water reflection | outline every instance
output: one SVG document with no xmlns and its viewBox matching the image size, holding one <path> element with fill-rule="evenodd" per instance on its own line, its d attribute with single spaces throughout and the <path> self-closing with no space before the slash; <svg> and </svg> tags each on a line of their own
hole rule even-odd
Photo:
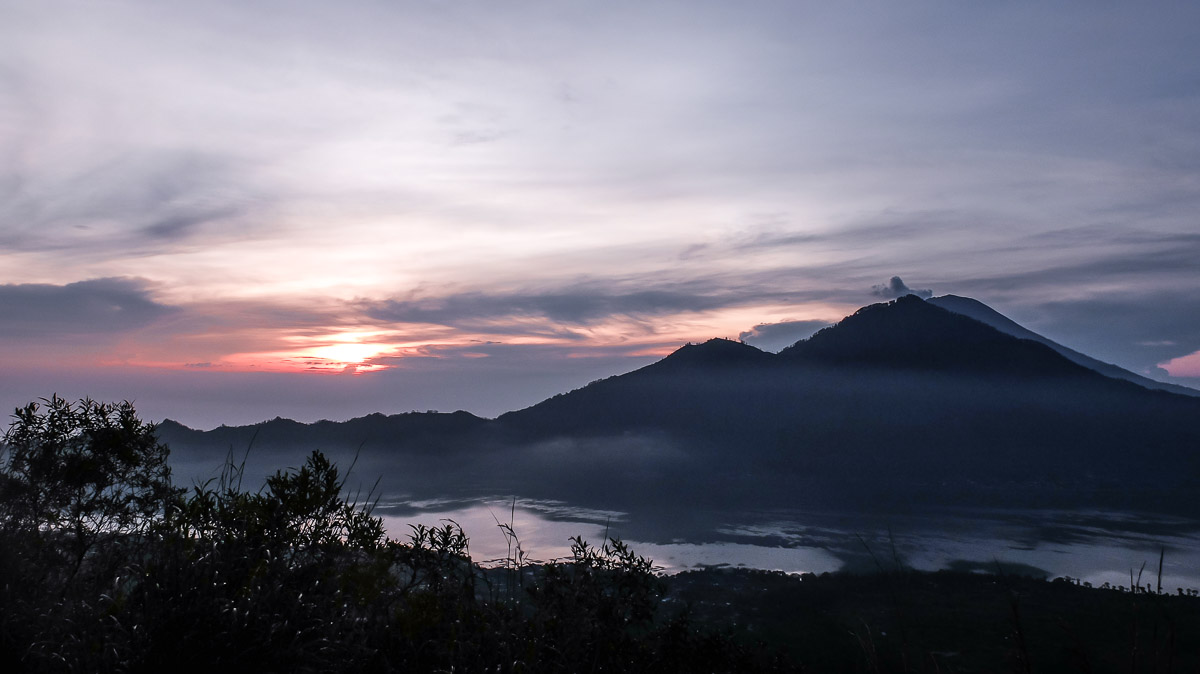
<svg viewBox="0 0 1200 674">
<path fill-rule="evenodd" d="M 739 566 L 795 572 L 855 571 L 868 572 L 893 568 L 899 564 L 922 570 L 953 569 L 1073 577 L 1097 586 L 1104 584 L 1127 586 L 1141 574 L 1141 586 L 1158 584 L 1159 553 L 1163 552 L 1162 581 L 1163 591 L 1200 587 L 1200 524 L 1192 520 L 1090 511 L 1003 511 L 969 510 L 923 514 L 858 514 L 787 511 L 704 512 L 693 509 L 668 512 L 627 513 L 580 508 L 562 502 L 525 499 L 385 502 L 378 509 L 392 538 L 407 539 L 410 524 L 436 525 L 454 519 L 470 537 L 471 555 L 477 560 L 500 560 L 513 552 L 499 524 L 511 524 L 526 554 L 543 562 L 570 556 L 570 537 L 578 536 L 597 544 L 608 535 L 621 537 L 667 573 L 705 566 Z"/>
<path fill-rule="evenodd" d="M 609 530 L 609 522 L 622 514 L 575 508 L 556 502 L 487 499 L 480 501 L 429 501 L 380 504 L 375 512 L 382 517 L 389 536 L 406 541 L 414 525 L 440 526 L 449 521 L 457 523 L 469 537 L 470 555 L 477 561 L 486 562 L 505 559 L 515 553 L 514 545 L 518 545 L 533 561 L 551 561 L 570 557 L 570 537 L 581 536 L 588 542 L 601 543 Z M 515 544 L 509 540 L 502 529 L 501 524 L 510 526 L 517 536 Z"/>
</svg>

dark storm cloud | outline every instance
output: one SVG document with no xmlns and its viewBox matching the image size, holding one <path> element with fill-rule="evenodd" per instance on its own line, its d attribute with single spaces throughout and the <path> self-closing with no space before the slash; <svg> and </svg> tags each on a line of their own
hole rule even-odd
<svg viewBox="0 0 1200 674">
<path fill-rule="evenodd" d="M 812 335 L 821 329 L 830 326 L 829 322 L 817 320 L 801 320 L 757 325 L 747 331 L 740 333 L 739 338 L 743 341 L 759 348 L 770 351 L 776 352 Z"/>
<path fill-rule="evenodd" d="M 872 286 L 872 295 L 885 299 L 893 299 L 907 295 L 915 295 L 924 299 L 932 298 L 932 290 L 926 289 L 911 289 L 897 276 L 893 276 L 887 284 L 876 285 Z"/>
<path fill-rule="evenodd" d="M 118 333 L 138 329 L 171 312 L 171 308 L 153 301 L 143 281 L 123 278 L 103 278 L 62 285 L 36 284 L 0 285 L 0 336 L 17 339 L 37 338 L 50 340 L 61 336 Z"/>
</svg>

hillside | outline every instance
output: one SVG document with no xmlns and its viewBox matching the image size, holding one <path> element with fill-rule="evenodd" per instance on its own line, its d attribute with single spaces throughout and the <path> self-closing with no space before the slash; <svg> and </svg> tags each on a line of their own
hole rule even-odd
<svg viewBox="0 0 1200 674">
<path fill-rule="evenodd" d="M 1196 397 L 1200 397 L 1200 390 L 1159 381 L 1134 373 L 1109 363 L 1103 362 L 1057 343 L 1018 324 L 985 304 L 974 299 L 952 295 L 931 298 L 927 302 L 943 309 L 975 319 L 1011 336 L 1044 344 L 1065 358 L 1078 365 L 1093 370 L 1110 378 L 1123 379 L 1147 388 Z"/>
<path fill-rule="evenodd" d="M 1007 334 L 979 321 L 911 296 L 865 308 L 776 355 L 726 339 L 685 346 L 658 362 L 486 421 L 465 413 L 373 416 L 342 423 L 297 424 L 279 420 L 253 427 L 198 433 L 164 425 L 163 437 L 186 448 L 240 446 L 257 432 L 256 444 L 266 447 L 362 449 L 360 466 L 398 476 L 405 494 L 444 489 L 553 498 L 618 507 L 655 507 L 702 498 L 713 507 L 890 507 L 895 504 L 1120 507 L 1191 513 L 1200 475 L 1200 400 L 1113 379 L 1066 358 L 1045 344 Z"/>
<path fill-rule="evenodd" d="M 976 320 L 965 320 L 962 315 L 944 310 L 913 295 L 908 295 L 886 304 L 876 304 L 865 307 L 838 323 L 779 352 L 781 357 L 811 364 L 853 367 L 873 367 L 927 372 L 948 372 L 958 374 L 985 374 L 1032 378 L 1092 376 L 1093 372 L 1062 357 L 1043 344 L 1015 337 Z"/>
</svg>

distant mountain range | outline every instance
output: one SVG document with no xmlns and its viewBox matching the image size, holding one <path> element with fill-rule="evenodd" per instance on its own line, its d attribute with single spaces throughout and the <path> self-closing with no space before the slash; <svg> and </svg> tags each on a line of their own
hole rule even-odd
<svg viewBox="0 0 1200 674">
<path fill-rule="evenodd" d="M 1027 330 L 973 299 L 949 296 L 928 300 L 910 296 L 868 307 L 774 355 L 742 343 L 717 339 L 686 346 L 645 368 L 605 379 L 489 421 L 466 413 L 374 415 L 339 423 L 304 424 L 278 419 L 253 426 L 196 431 L 165 420 L 158 431 L 185 463 L 254 447 L 264 466 L 315 448 L 358 457 L 360 470 L 385 475 L 389 490 L 410 495 L 515 494 L 626 508 L 696 500 L 722 507 L 894 507 L 898 504 L 1105 507 L 1193 513 L 1200 472 L 1200 392 L 1159 383 L 1079 354 Z"/>
</svg>

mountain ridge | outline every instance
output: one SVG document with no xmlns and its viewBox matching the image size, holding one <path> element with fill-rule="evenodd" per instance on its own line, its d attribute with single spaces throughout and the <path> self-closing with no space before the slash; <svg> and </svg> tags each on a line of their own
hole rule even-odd
<svg viewBox="0 0 1200 674">
<path fill-rule="evenodd" d="M 630 372 L 606 377 L 574 390 L 557 394 L 530 407 L 579 392 L 592 386 L 642 371 L 662 372 L 697 367 L 778 366 L 784 361 L 842 365 L 851 364 L 879 364 L 898 367 L 881 356 L 896 357 L 895 343 L 886 340 L 877 327 L 867 337 L 878 337 L 876 357 L 865 356 L 862 352 L 868 345 L 861 334 L 856 336 L 858 354 L 824 348 L 827 343 L 842 336 L 861 319 L 882 314 L 885 308 L 935 307 L 947 313 L 967 318 L 1000 334 L 999 338 L 977 330 L 969 331 L 976 341 L 1014 345 L 1022 351 L 1021 356 L 1036 356 L 1038 364 L 1049 364 L 1052 374 L 1080 374 L 1083 369 L 1110 379 L 1124 380 L 1143 388 L 1188 396 L 1200 396 L 1200 391 L 1151 379 L 1084 355 L 1025 328 L 978 300 L 952 295 L 923 299 L 915 295 L 907 295 L 890 301 L 865 306 L 840 321 L 790 345 L 776 354 L 743 342 L 722 338 L 712 338 L 702 342 L 685 344 L 660 360 Z M 369 421 L 426 429 L 430 425 L 419 420 L 451 414 L 462 420 L 466 416 L 483 424 L 523 410 L 510 410 L 492 420 L 458 409 L 450 413 L 414 411 L 390 414 L 376 412 L 342 421 L 301 422 L 279 417 L 261 422 L 236 426 L 223 425 L 206 431 L 192 428 L 168 417 L 159 423 L 173 434 L 194 433 L 224 434 L 237 429 L 257 428 L 269 425 L 311 428 L 332 425 L 364 426 Z M 930 358 L 920 362 L 900 364 L 912 368 L 941 367 L 966 364 L 968 370 L 1012 372 L 1012 362 L 990 362 L 979 368 L 956 352 L 953 358 Z M 907 343 L 904 355 L 911 356 L 920 349 L 936 346 L 926 333 L 923 343 Z M 1045 347 L 1070 364 L 1057 361 L 1041 347 Z M 982 334 L 990 338 L 977 340 Z"/>
<path fill-rule="evenodd" d="M 1200 390 L 1165 382 L 1161 382 L 1125 369 L 1113 364 L 1098 360 L 1062 345 L 1022 326 L 978 300 L 954 295 L 945 295 L 926 300 L 927 302 L 956 313 L 973 318 L 996 329 L 1019 338 L 1039 342 L 1044 344 L 1072 362 L 1112 378 L 1126 380 L 1149 389 L 1156 389 L 1189 396 L 1200 397 Z"/>
<path fill-rule="evenodd" d="M 1083 368 L 1066 360 L 1044 345 L 1009 335 L 979 321 L 941 308 L 912 294 L 887 302 L 864 307 L 841 321 L 781 351 L 780 357 L 833 364 L 860 365 L 968 372 L 1018 374 L 1028 376 L 1077 376 L 1083 374 Z"/>
<path fill-rule="evenodd" d="M 487 420 L 465 413 L 412 413 L 306 425 L 276 420 L 257 426 L 186 432 L 164 422 L 159 437 L 195 455 L 254 444 L 270 453 L 334 448 L 399 482 L 405 494 L 506 493 L 620 508 L 614 501 L 685 502 L 690 499 L 765 507 L 893 505 L 926 501 L 1012 507 L 1033 504 L 1199 511 L 1192 495 L 1200 485 L 1200 427 L 1200 400 L 1106 376 L 1073 362 L 1041 342 L 1015 337 L 977 320 L 913 297 L 872 305 L 776 355 L 730 339 L 686 345 L 661 360 Z"/>
</svg>

